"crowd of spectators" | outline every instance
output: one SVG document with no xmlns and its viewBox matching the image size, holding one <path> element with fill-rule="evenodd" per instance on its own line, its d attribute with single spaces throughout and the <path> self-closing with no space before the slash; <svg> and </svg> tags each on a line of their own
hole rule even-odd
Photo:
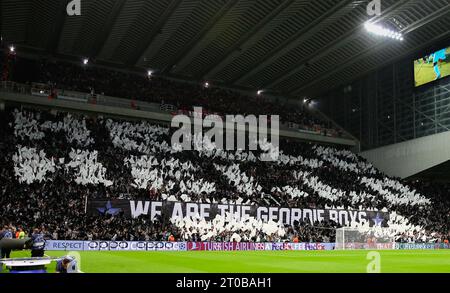
<svg viewBox="0 0 450 293">
<path fill-rule="evenodd" d="M 113 70 L 94 66 L 89 64 L 85 65 L 51 60 L 39 60 L 25 59 L 21 57 L 14 57 L 19 60 L 12 63 L 10 80 L 30 83 L 37 82 L 50 85 L 61 93 L 68 91 L 73 91 L 103 95 L 161 104 L 169 104 L 180 110 L 192 110 L 192 106 L 200 106 L 211 113 L 226 114 L 280 115 L 280 121 L 287 124 L 294 123 L 298 128 L 330 135 L 342 135 L 341 131 L 333 127 L 331 123 L 313 114 L 302 105 L 294 106 L 285 102 L 281 99 L 266 98 L 264 94 L 246 95 L 236 91 L 215 87 L 211 83 L 207 87 L 201 83 L 190 83 L 167 78 L 154 74 L 150 76 L 143 74 Z M 17 67 L 26 67 L 26 69 L 14 70 L 14 64 L 18 63 Z M 24 64 L 20 66 L 22 60 L 27 60 Z"/>
<path fill-rule="evenodd" d="M 408 183 L 384 175 L 363 159 L 347 150 L 284 139 L 280 141 L 280 155 L 277 161 L 271 162 L 260 161 L 256 152 L 206 150 L 200 151 L 175 151 L 170 145 L 170 129 L 146 122 L 136 122 L 61 112 L 6 108 L 0 115 L 0 152 L 0 224 L 21 227 L 27 231 L 39 227 L 54 239 L 137 240 L 151 240 L 254 241 L 276 241 L 333 242 L 338 224 L 329 220 L 315 223 L 303 221 L 288 225 L 257 226 L 255 222 L 239 229 L 227 230 L 227 223 L 222 223 L 220 228 L 211 227 L 211 223 L 203 223 L 207 230 L 157 218 L 152 222 L 147 215 L 132 219 L 121 213 L 114 215 L 86 215 L 86 199 L 140 199 L 200 202 L 221 202 L 265 206 L 282 206 L 308 208 L 328 208 L 383 211 L 392 213 L 388 224 L 396 228 L 398 241 L 442 241 L 449 238 L 450 201 L 448 196 L 449 185 L 420 182 Z"/>
</svg>

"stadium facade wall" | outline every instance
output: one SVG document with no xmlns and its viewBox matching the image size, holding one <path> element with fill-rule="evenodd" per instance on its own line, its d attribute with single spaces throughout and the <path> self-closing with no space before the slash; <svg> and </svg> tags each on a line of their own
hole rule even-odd
<svg viewBox="0 0 450 293">
<path fill-rule="evenodd" d="M 363 152 L 360 154 L 369 161 L 377 168 L 390 176 L 406 178 L 421 172 L 435 166 L 450 160 L 450 131 L 445 132 L 412 140 L 375 149 Z"/>
</svg>

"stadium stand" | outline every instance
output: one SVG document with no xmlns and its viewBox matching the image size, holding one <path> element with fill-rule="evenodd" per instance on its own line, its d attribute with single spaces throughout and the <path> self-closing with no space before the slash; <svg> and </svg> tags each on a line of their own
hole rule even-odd
<svg viewBox="0 0 450 293">
<path fill-rule="evenodd" d="M 29 84 L 38 84 L 47 85 L 48 91 L 45 95 L 54 94 L 54 98 L 63 96 L 65 92 L 72 91 L 91 94 L 97 97 L 107 96 L 123 98 L 131 100 L 135 109 L 137 100 L 159 104 L 166 109 L 191 111 L 193 106 L 202 106 L 206 111 L 223 115 L 228 114 L 280 115 L 280 122 L 293 125 L 297 128 L 332 136 L 342 136 L 342 130 L 335 127 L 329 122 L 322 119 L 299 107 L 293 107 L 289 104 L 273 103 L 261 95 L 251 96 L 234 91 L 216 87 L 177 81 L 154 75 L 150 76 L 134 73 L 128 73 L 91 66 L 82 66 L 62 61 L 38 60 L 15 57 L 12 72 L 17 71 L 9 80 Z"/>
<path fill-rule="evenodd" d="M 89 288 L 137 290 L 201 290 L 259 288 L 272 290 L 310 286 L 313 290 L 334 291 L 378 286 L 385 290 L 386 281 L 371 282 L 361 273 L 450 273 L 450 0 L 198 0 L 58 0 L 32 1 L 2 0 L 0 10 L 0 287 L 60 290 Z M 437 279 L 421 280 L 398 274 L 386 282 L 428 290 L 435 284 L 448 284 Z M 17 280 L 18 273 L 27 278 L 36 272 L 43 275 L 25 282 Z M 312 273 L 339 273 L 335 281 L 331 276 L 313 278 Z M 341 273 L 361 274 L 344 278 Z M 304 280 L 295 273 L 308 273 Z M 128 273 L 122 282 L 119 274 Z"/>
<path fill-rule="evenodd" d="M 42 110 L 16 109 L 8 107 L 1 115 L 0 149 L 2 153 L 0 174 L 1 188 L 0 200 L 2 224 L 29 231 L 35 227 L 42 227 L 49 238 L 58 239 L 113 240 L 174 240 L 209 241 L 291 241 L 296 238 L 304 242 L 333 242 L 338 223 L 330 220 L 311 222 L 304 219 L 287 225 L 272 221 L 264 222 L 250 218 L 245 221 L 238 221 L 232 218 L 218 217 L 209 222 L 193 217 L 167 221 L 157 217 L 152 221 L 147 217 L 130 218 L 121 213 L 86 214 L 86 201 L 96 199 L 142 199 L 175 202 L 229 203 L 247 205 L 347 209 L 385 212 L 390 214 L 388 224 L 399 242 L 442 242 L 449 237 L 450 202 L 446 195 L 449 185 L 409 183 L 385 176 L 363 159 L 348 150 L 285 139 L 281 140 L 281 151 L 277 162 L 263 162 L 258 159 L 258 152 L 225 151 L 208 148 L 198 151 L 180 151 L 170 145 L 170 128 L 144 121 L 136 122 L 100 116 L 91 116 L 54 110 Z M 360 225 L 352 221 L 349 226 Z"/>
</svg>

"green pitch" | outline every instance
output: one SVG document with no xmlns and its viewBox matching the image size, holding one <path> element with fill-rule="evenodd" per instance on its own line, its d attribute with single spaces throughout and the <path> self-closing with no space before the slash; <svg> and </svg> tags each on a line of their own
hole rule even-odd
<svg viewBox="0 0 450 293">
<path fill-rule="evenodd" d="M 283 272 L 290 273 L 338 273 L 342 272 L 355 273 L 366 273 L 366 268 L 370 261 L 366 259 L 367 251 L 256 251 L 222 252 L 199 251 L 183 252 L 148 252 L 86 251 L 80 252 L 81 260 L 81 271 L 88 273 L 108 272 L 113 273 L 193 273 L 212 272 L 235 273 L 279 273 Z M 380 251 L 381 273 L 429 273 L 433 272 L 450 273 L 450 250 L 438 250 L 392 251 Z M 12 257 L 28 257 L 30 252 L 13 252 Z M 65 252 L 46 252 L 51 256 L 64 256 Z M 48 271 L 54 271 L 53 264 Z"/>
</svg>

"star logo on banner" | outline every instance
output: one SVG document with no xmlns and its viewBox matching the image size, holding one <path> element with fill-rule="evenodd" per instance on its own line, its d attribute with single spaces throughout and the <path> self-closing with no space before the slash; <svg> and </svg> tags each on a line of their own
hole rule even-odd
<svg viewBox="0 0 450 293">
<path fill-rule="evenodd" d="M 381 226 L 384 220 L 379 214 L 380 213 L 377 213 L 375 218 L 372 218 L 373 222 L 374 220 L 375 226 Z"/>
<path fill-rule="evenodd" d="M 112 201 L 108 201 L 105 206 L 106 207 L 97 208 L 98 212 L 105 215 L 109 214 L 115 216 L 113 215 L 117 215 L 120 211 L 121 213 L 121 208 L 113 208 L 111 202 Z"/>
</svg>

